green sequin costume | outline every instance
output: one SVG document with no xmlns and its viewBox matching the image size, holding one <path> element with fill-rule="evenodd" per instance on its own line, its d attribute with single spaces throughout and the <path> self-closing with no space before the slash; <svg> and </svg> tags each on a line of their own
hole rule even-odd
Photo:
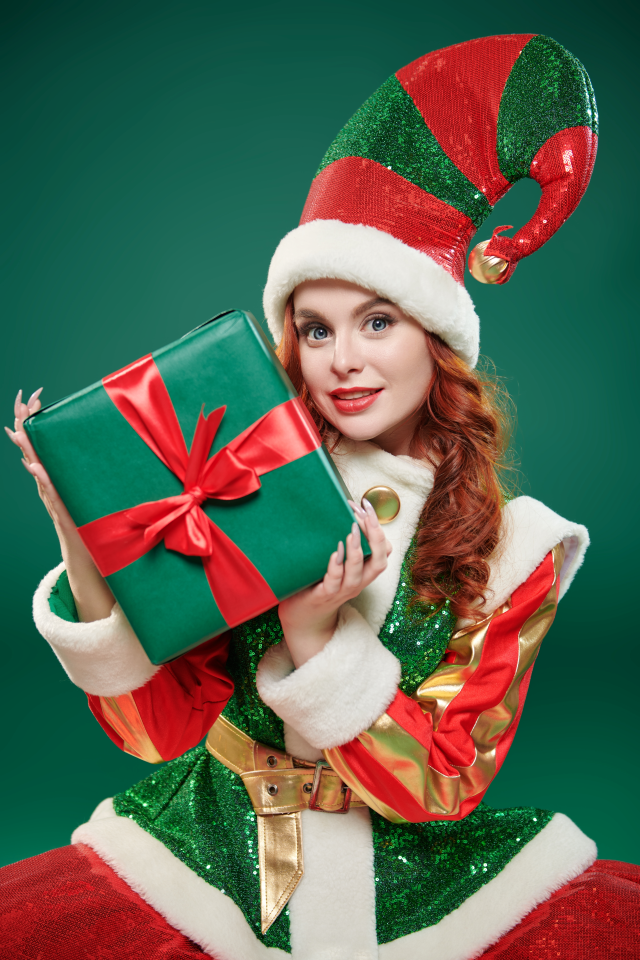
<svg viewBox="0 0 640 960">
<path fill-rule="evenodd" d="M 260 900 L 256 817 L 241 779 L 199 746 L 163 767 L 113 800 L 116 813 L 133 819 L 208 883 L 225 892 L 239 905 L 256 936 L 268 946 L 289 950 L 289 916 L 286 908 L 264 936 L 260 930 Z M 532 808 L 493 810 L 483 803 L 461 821 L 437 821 L 413 824 L 391 823 L 372 811 L 378 940 L 381 944 L 437 923 L 501 871 L 514 855 L 548 823 L 553 814 Z M 456 623 L 448 604 L 439 611 L 410 602 L 416 598 L 408 576 L 410 551 L 404 561 L 395 598 L 379 636 L 402 663 L 401 689 L 409 694 L 439 665 Z M 234 630 L 228 669 L 237 686 L 223 715 L 253 738 L 283 751 L 284 747 L 283 722 L 258 696 L 255 680 L 258 663 L 268 648 L 283 638 L 276 609 Z"/>
</svg>

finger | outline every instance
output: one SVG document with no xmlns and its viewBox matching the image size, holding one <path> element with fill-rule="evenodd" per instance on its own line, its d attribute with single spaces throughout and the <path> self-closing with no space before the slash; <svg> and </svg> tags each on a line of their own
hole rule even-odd
<svg viewBox="0 0 640 960">
<path fill-rule="evenodd" d="M 388 557 L 392 549 L 384 533 L 372 506 L 365 501 L 367 520 L 366 533 L 371 549 L 371 555 L 366 562 L 363 575 L 363 587 L 369 584 L 387 567 Z"/>
<path fill-rule="evenodd" d="M 11 437 L 12 441 L 22 450 L 25 460 L 30 464 L 36 464 L 40 463 L 39 459 L 26 433 L 22 430 L 18 430 Z"/>
<path fill-rule="evenodd" d="M 44 467 L 41 463 L 32 463 L 30 464 L 23 460 L 24 467 L 35 478 L 46 505 L 54 517 L 60 524 L 63 527 L 75 530 L 75 525 L 61 498 L 49 477 Z"/>
<path fill-rule="evenodd" d="M 327 596 L 335 596 L 341 590 L 344 573 L 344 544 L 340 540 L 337 550 L 331 555 L 328 566 L 327 571 L 323 580 L 323 586 Z"/>
<path fill-rule="evenodd" d="M 355 522 L 352 526 L 352 531 L 346 539 L 346 558 L 344 566 L 344 574 L 342 586 L 343 590 L 349 592 L 359 592 L 359 588 L 362 578 L 364 557 L 362 549 L 360 529 Z"/>
<path fill-rule="evenodd" d="M 14 404 L 14 415 L 16 419 L 20 417 L 20 411 L 22 404 L 22 390 L 20 389 L 17 394 Z"/>
<path fill-rule="evenodd" d="M 41 404 L 39 400 L 39 397 L 43 389 L 44 388 L 40 387 L 31 395 L 27 402 L 27 407 L 30 414 L 37 412 L 40 408 Z"/>
</svg>

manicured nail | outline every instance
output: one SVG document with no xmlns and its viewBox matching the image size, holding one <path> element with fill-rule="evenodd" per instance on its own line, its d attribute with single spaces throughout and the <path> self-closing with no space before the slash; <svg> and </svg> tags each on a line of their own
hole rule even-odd
<svg viewBox="0 0 640 960">
<path fill-rule="evenodd" d="M 360 529 L 357 523 L 352 524 L 352 535 L 354 546 L 358 546 L 361 542 Z"/>
<path fill-rule="evenodd" d="M 27 406 L 30 410 L 33 404 L 37 400 L 41 393 L 44 387 L 40 387 L 33 393 L 27 402 Z"/>
<path fill-rule="evenodd" d="M 344 558 L 344 545 L 342 541 L 340 541 L 337 548 L 336 555 L 336 562 L 340 565 L 342 565 Z"/>
<path fill-rule="evenodd" d="M 363 503 L 364 508 L 370 519 L 377 521 L 377 515 L 371 503 L 367 499 L 363 499 L 362 503 Z"/>
<path fill-rule="evenodd" d="M 9 428 L 5 425 L 4 429 L 8 436 L 12 442 L 15 442 L 14 438 L 15 436 L 14 432 Z"/>
<path fill-rule="evenodd" d="M 16 418 L 19 418 L 20 414 L 20 410 L 22 399 L 22 390 L 20 389 L 17 394 L 14 405 L 14 413 Z"/>
</svg>

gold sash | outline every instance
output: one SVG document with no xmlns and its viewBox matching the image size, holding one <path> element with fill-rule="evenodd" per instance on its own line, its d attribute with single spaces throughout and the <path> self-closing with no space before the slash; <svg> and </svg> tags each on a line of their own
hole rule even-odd
<svg viewBox="0 0 640 960">
<path fill-rule="evenodd" d="M 306 808 L 335 813 L 347 813 L 351 806 L 364 807 L 366 803 L 356 796 L 324 760 L 315 763 L 298 759 L 253 740 L 221 715 L 208 733 L 206 747 L 213 756 L 242 778 L 257 816 L 261 901 L 261 929 L 265 934 L 292 895 L 304 873 L 300 812 Z"/>
</svg>

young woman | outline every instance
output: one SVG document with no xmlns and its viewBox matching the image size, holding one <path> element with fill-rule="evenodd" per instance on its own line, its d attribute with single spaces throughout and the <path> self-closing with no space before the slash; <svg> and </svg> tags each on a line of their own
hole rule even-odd
<svg viewBox="0 0 640 960">
<path fill-rule="evenodd" d="M 527 35 L 475 41 L 422 57 L 386 82 L 337 136 L 313 183 L 300 226 L 282 241 L 272 261 L 264 306 L 284 366 L 316 421 L 352 496 L 357 525 L 329 559 L 324 581 L 282 602 L 279 607 L 159 668 L 150 664 L 22 431 L 22 419 L 39 408 L 39 398 L 17 403 L 12 440 L 19 445 L 59 533 L 64 563 L 44 578 L 33 603 L 36 621 L 73 681 L 87 691 L 91 710 L 114 744 L 159 766 L 144 782 L 101 804 L 67 847 L 2 870 L 6 939 L 16 956 L 213 957 L 225 960 L 285 956 L 321 960 L 561 956 L 632 956 L 638 914 L 637 873 L 630 865 L 596 863 L 595 845 L 565 816 L 531 808 L 493 811 L 481 801 L 513 741 L 539 646 L 587 548 L 587 531 L 526 496 L 506 502 L 497 477 L 506 438 L 490 384 L 477 374 L 478 321 L 461 279 L 468 243 L 484 212 L 524 170 L 544 187 L 533 221 L 511 238 L 498 237 L 472 254 L 472 268 L 481 278 L 501 282 L 566 219 L 584 192 L 595 154 L 595 102 L 583 67 L 551 39 Z M 474 91 L 481 79 L 486 96 L 458 114 L 460 90 Z M 373 554 L 364 561 L 359 531 L 367 535 Z M 548 95 L 560 99 L 563 111 L 549 111 Z M 314 491 L 303 490 L 311 511 Z"/>
</svg>

